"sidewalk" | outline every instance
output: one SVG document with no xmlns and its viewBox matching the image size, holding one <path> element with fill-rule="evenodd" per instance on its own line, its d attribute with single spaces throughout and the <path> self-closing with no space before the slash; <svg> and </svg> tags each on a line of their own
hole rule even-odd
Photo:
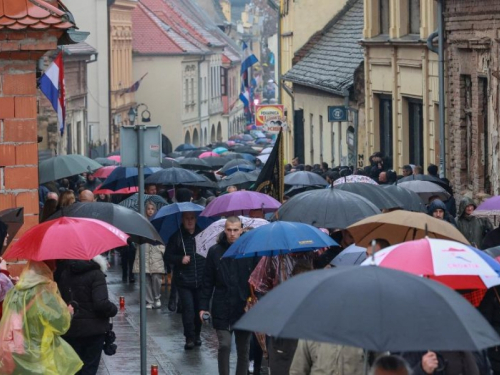
<svg viewBox="0 0 500 375">
<path fill-rule="evenodd" d="M 114 375 L 118 374 L 123 375 L 135 375 L 140 374 L 140 349 L 139 324 L 135 321 L 133 317 L 125 310 L 118 312 L 117 316 L 113 319 L 113 329 L 116 334 L 117 338 L 115 342 L 118 348 L 116 354 L 112 356 L 107 356 L 103 352 L 99 369 L 97 375 Z M 156 342 L 148 336 L 147 341 L 147 372 L 149 375 L 151 365 L 154 364 L 158 365 L 160 375 L 180 375 L 173 364 L 162 351 Z M 114 303 L 118 305 L 118 297 L 110 292 L 110 300 Z"/>
</svg>

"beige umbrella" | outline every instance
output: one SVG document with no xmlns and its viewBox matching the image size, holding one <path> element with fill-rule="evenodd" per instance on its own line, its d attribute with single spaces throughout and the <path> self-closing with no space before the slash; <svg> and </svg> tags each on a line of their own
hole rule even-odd
<svg viewBox="0 0 500 375">
<path fill-rule="evenodd" d="M 385 239 L 392 245 L 411 240 L 420 239 L 427 237 L 431 238 L 448 239 L 454 240 L 465 244 L 469 244 L 465 237 L 452 225 L 446 221 L 434 218 L 424 213 L 411 212 L 400 210 L 392 212 L 371 216 L 352 225 L 347 228 L 353 237 L 357 246 L 367 247 L 373 239 Z"/>
</svg>

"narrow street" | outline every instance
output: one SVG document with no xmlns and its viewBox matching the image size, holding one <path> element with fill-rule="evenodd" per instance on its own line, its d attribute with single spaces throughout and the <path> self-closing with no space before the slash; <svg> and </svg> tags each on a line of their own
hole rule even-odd
<svg viewBox="0 0 500 375">
<path fill-rule="evenodd" d="M 184 340 L 181 315 L 170 312 L 167 308 L 168 294 L 163 292 L 161 309 L 147 311 L 148 353 L 148 373 L 151 364 L 159 364 L 159 374 L 167 375 L 182 374 L 200 375 L 217 374 L 217 340 L 214 329 L 204 326 L 202 333 L 203 346 L 190 351 L 184 351 Z M 109 258 L 111 266 L 107 279 L 110 299 L 118 305 L 119 296 L 125 296 L 126 307 L 124 311 L 120 311 L 114 321 L 114 327 L 117 337 L 118 350 L 114 356 L 107 356 L 103 354 L 98 375 L 119 374 L 138 374 L 140 370 L 139 307 L 139 283 L 129 284 L 121 283 L 120 255 L 114 255 Z M 235 365 L 235 352 L 231 359 L 231 365 L 233 370 Z"/>
</svg>

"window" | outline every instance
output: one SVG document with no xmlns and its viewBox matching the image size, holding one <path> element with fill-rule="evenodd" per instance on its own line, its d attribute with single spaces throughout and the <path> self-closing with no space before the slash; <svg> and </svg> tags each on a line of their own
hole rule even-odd
<svg viewBox="0 0 500 375">
<path fill-rule="evenodd" d="M 423 106 L 421 100 L 408 100 L 409 132 L 409 160 L 410 164 L 422 166 L 424 165 L 424 159 L 423 124 Z"/>
<path fill-rule="evenodd" d="M 194 78 L 191 78 L 190 83 L 190 104 L 194 104 L 194 90 L 195 92 L 194 83 Z"/>
<path fill-rule="evenodd" d="M 223 96 L 227 96 L 228 94 L 228 84 L 227 69 L 226 69 L 222 67 L 220 68 L 221 80 L 221 95 Z"/>
<path fill-rule="evenodd" d="M 390 28 L 390 0 L 379 0 L 380 2 L 380 33 L 383 34 L 389 34 Z"/>
<path fill-rule="evenodd" d="M 314 131 L 313 118 L 313 114 L 310 114 L 310 148 L 311 164 L 315 163 L 314 162 Z"/>
<path fill-rule="evenodd" d="M 82 131 L 83 133 L 82 127 L 82 123 L 83 122 L 79 121 L 77 123 L 77 153 L 81 155 L 82 153 L 83 155 L 82 144 Z"/>
<path fill-rule="evenodd" d="M 480 145 L 479 149 L 480 155 L 479 154 L 480 165 L 483 168 L 478 168 L 479 179 L 486 194 L 491 194 L 491 185 L 489 173 L 488 146 L 489 133 L 488 128 L 488 78 L 479 77 L 478 80 L 478 134 Z"/>
<path fill-rule="evenodd" d="M 392 97 L 388 96 L 381 96 L 379 100 L 379 125 L 380 147 L 380 151 L 387 156 L 392 160 L 393 156 L 393 146 L 392 148 L 393 140 L 392 111 Z"/>
<path fill-rule="evenodd" d="M 420 25 L 421 21 L 420 6 L 420 0 L 409 0 L 409 33 L 412 34 L 420 34 Z"/>
<path fill-rule="evenodd" d="M 472 182 L 471 178 L 474 170 L 474 162 L 472 157 L 473 149 L 472 135 L 473 131 L 472 116 L 472 84 L 470 75 L 461 75 L 460 79 L 461 81 L 460 87 L 461 91 L 461 103 L 462 113 L 464 114 L 462 126 L 465 127 L 465 146 L 464 151 L 465 168 L 461 166 L 465 173 L 462 173 L 462 175 L 470 185 Z"/>
<path fill-rule="evenodd" d="M 189 80 L 186 78 L 184 81 L 184 99 L 185 105 L 188 105 L 189 103 Z"/>
</svg>

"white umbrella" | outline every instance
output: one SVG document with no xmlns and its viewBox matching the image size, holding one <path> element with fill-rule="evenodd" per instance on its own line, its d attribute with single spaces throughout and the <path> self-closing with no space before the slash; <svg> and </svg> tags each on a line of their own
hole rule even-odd
<svg viewBox="0 0 500 375">
<path fill-rule="evenodd" d="M 273 148 L 274 147 L 266 147 L 268 148 L 264 148 L 261 152 L 261 155 L 268 154 L 270 154 L 272 152 Z"/>
<path fill-rule="evenodd" d="M 267 161 L 270 155 L 271 154 L 265 154 L 261 155 L 258 155 L 256 158 L 260 160 L 261 160 L 261 162 L 265 164 Z"/>
<path fill-rule="evenodd" d="M 412 191 L 419 195 L 426 204 L 429 203 L 429 199 L 432 197 L 438 197 L 440 200 L 445 201 L 449 199 L 450 195 L 445 189 L 438 185 L 432 182 L 419 180 L 412 180 L 398 183 L 397 187 L 398 186 Z"/>
<path fill-rule="evenodd" d="M 209 248 L 217 243 L 217 239 L 220 234 L 224 230 L 226 219 L 220 219 L 212 224 L 200 233 L 195 237 L 196 245 L 196 252 L 206 258 Z M 267 220 L 263 219 L 254 218 L 250 218 L 242 216 L 238 216 L 242 220 L 243 228 L 251 227 L 256 228 L 269 223 Z"/>
</svg>

